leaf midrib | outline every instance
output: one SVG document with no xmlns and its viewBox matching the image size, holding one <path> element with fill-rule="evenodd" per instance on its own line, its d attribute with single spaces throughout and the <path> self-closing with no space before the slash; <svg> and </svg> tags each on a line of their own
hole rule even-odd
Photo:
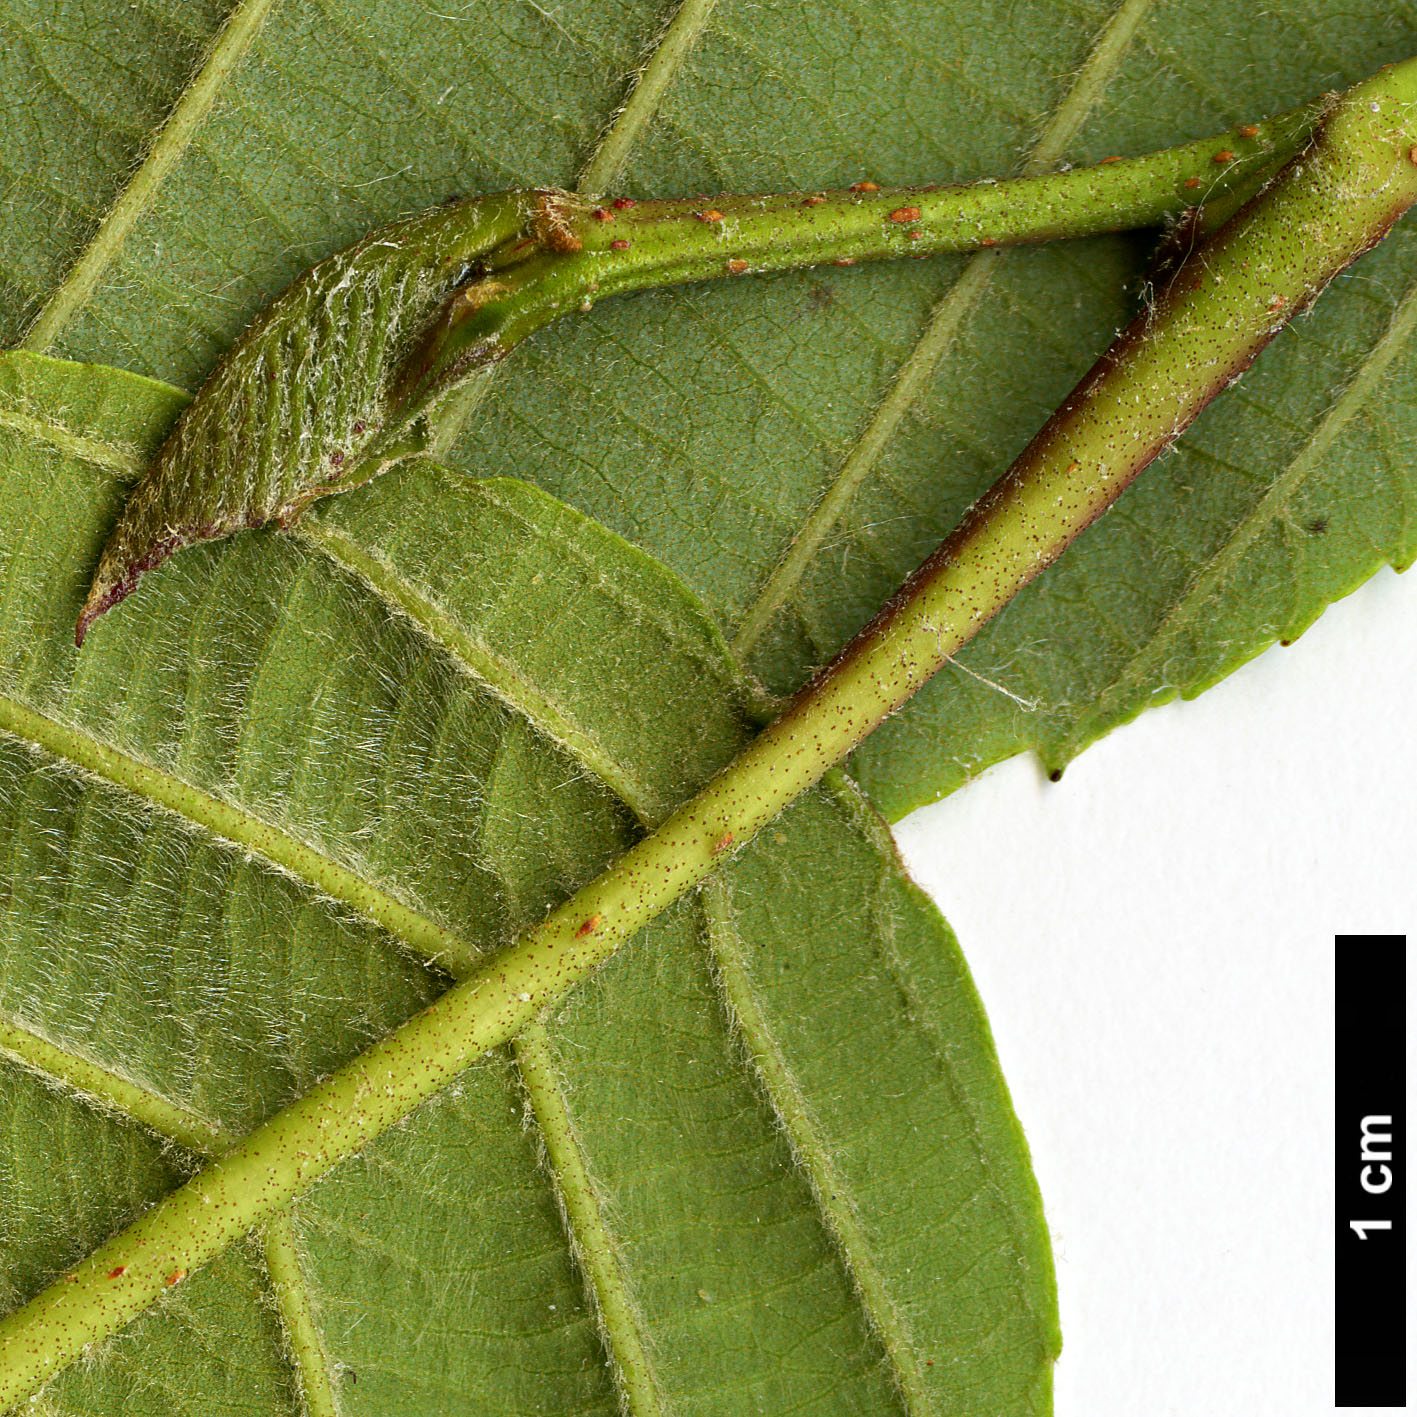
<svg viewBox="0 0 1417 1417">
<path fill-rule="evenodd" d="M 909 1417 L 931 1417 L 937 1411 L 912 1357 L 915 1340 L 903 1315 L 895 1308 L 863 1227 L 856 1221 L 849 1201 L 829 1205 L 825 1198 L 847 1194 L 806 1103 L 793 1081 L 785 1057 L 746 970 L 736 967 L 730 944 L 713 938 L 717 929 L 708 895 L 701 907 L 710 956 L 721 974 L 732 977 L 732 987 L 727 989 L 729 1022 L 737 1031 L 777 1123 L 789 1139 L 794 1157 L 807 1175 L 818 1209 L 818 1217 L 852 1280 L 852 1288 L 869 1328 L 880 1342 L 893 1375 L 893 1386 Z M 382 597 L 393 591 L 393 603 L 430 639 L 458 661 L 458 645 L 439 639 L 439 626 L 454 623 L 418 586 L 400 576 L 391 564 L 378 563 L 381 584 L 369 588 Z M 504 698 L 536 731 L 569 752 L 566 744 L 538 720 L 531 705 Z M 1049 1327 L 1036 1312 L 1025 1284 L 1019 1286 L 1022 1301 L 1042 1333 Z M 941 1064 L 949 1066 L 944 1042 L 931 1026 L 930 1035 Z M 574 1123 L 559 1087 L 555 1090 L 566 1126 L 574 1139 Z M 633 799 L 619 799 L 648 826 Z M 631 1406 L 633 1417 L 657 1409 Z M 637 1338 L 629 1347 L 643 1354 L 644 1346 Z M 576 759 L 587 772 L 596 771 L 591 763 Z M 620 767 L 615 775 L 624 779 L 634 775 Z M 633 1305 L 626 1295 L 624 1309 L 633 1313 Z M 614 792 L 612 780 L 600 778 Z"/>
<path fill-rule="evenodd" d="M 451 951 L 461 944 L 440 926 L 274 827 L 104 744 L 40 716 L 9 699 L 0 699 L 0 728 L 5 715 L 41 730 L 40 746 L 62 743 L 78 753 L 60 755 L 156 802 L 199 826 L 234 840 L 368 916 L 417 949 L 415 936 L 435 932 L 445 961 L 453 962 Z M 154 148 L 78 263 L 43 310 L 25 343 L 42 349 L 79 310 L 201 122 L 274 0 L 241 0 L 217 46 L 155 141 Z M 484 653 L 470 640 L 456 645 L 456 626 L 424 599 L 422 629 L 547 737 L 608 786 L 644 822 L 660 814 L 651 794 L 588 734 L 569 721 L 504 664 Z M 715 0 L 684 0 L 662 33 L 623 109 L 607 129 L 579 184 L 582 190 L 611 181 L 705 27 Z M 922 1416 L 933 1410 L 918 1373 L 913 1372 L 908 1338 L 880 1286 L 861 1281 L 876 1272 L 863 1236 L 824 1211 L 822 1224 L 835 1236 L 849 1270 L 857 1277 L 856 1291 L 869 1325 L 883 1342 L 906 1410 Z M 1053 118 L 1045 136 L 1066 130 L 1059 151 L 1096 99 L 1150 0 L 1126 0 L 1103 33 L 1078 81 Z M 894 382 L 924 385 L 974 298 L 967 287 L 957 309 L 935 313 L 935 348 L 927 331 Z M 343 549 L 365 565 L 346 563 L 379 595 L 397 588 L 400 607 L 408 614 L 418 609 L 405 582 L 396 586 L 387 569 L 348 542 Z M 881 449 L 917 394 L 912 386 L 894 400 L 893 416 L 879 432 L 877 446 L 857 458 L 856 484 L 837 499 L 842 507 L 875 466 Z M 780 1122 L 791 1106 L 768 1085 L 769 1101 Z M 230 52 L 220 73 L 212 67 L 229 39 Z M 748 1041 L 752 1047 L 777 1049 L 771 1036 Z M 638 1360 L 653 1392 L 653 1376 L 642 1350 Z M 553 1102 L 571 1122 L 559 1084 Z M 657 1398 L 649 1407 L 630 1402 L 635 1413 L 658 1411 Z M 317 1386 L 328 1391 L 328 1374 L 322 1369 Z M 1091 83 L 1086 102 L 1079 106 L 1077 94 Z M 74 445 L 67 450 L 84 457 L 86 450 Z M 107 776 L 101 767 L 119 770 L 117 778 Z M 618 1272 L 608 1282 L 625 1284 Z M 822 525 L 817 544 L 831 527 Z M 220 831 L 217 820 L 235 830 Z"/>
<path fill-rule="evenodd" d="M 1262 531 L 1278 519 L 1288 501 L 1350 422 L 1359 414 L 1393 362 L 1408 346 L 1417 328 L 1417 285 L 1413 283 L 1399 302 L 1387 326 L 1341 393 L 1295 455 L 1174 598 L 1160 622 L 1095 703 L 1091 719 L 1105 724 L 1131 696 L 1154 677 L 1154 671 L 1204 608 L 1213 601 L 1217 589 Z"/>
<path fill-rule="evenodd" d="M 300 876 L 299 866 L 315 865 L 326 886 L 347 887 L 341 898 L 416 949 L 421 941 L 446 947 L 432 954 L 457 970 L 469 967 L 475 952 L 435 923 L 278 830 L 106 745 L 73 734 L 5 698 L 0 711 L 58 746 L 81 750 L 72 760 L 82 767 L 116 769 L 130 790 L 160 788 L 150 799 L 183 816 L 179 802 L 201 808 L 208 831 L 225 825 L 268 860 L 277 846 L 277 864 Z M 209 57 L 157 137 L 150 152 L 77 262 L 46 304 L 25 338 L 25 348 L 44 349 L 82 308 L 107 267 L 196 132 L 264 20 L 274 0 L 243 0 L 227 21 Z M 612 177 L 703 30 L 715 0 L 684 0 L 657 41 L 620 114 L 606 129 L 582 178 L 582 185 Z M 613 1256 L 588 1274 L 622 1400 L 633 1417 L 660 1417 L 662 1405 L 624 1277 Z M 292 1292 L 276 1296 L 288 1334 L 290 1354 L 311 1417 L 335 1410 L 330 1375 L 303 1283 L 287 1218 L 279 1217 L 268 1226 L 266 1268 L 274 1286 L 283 1267 Z M 59 425 L 9 410 L 8 425 L 68 454 L 131 478 L 141 472 L 141 459 L 69 432 Z M 607 770 L 604 779 L 643 821 L 656 813 L 649 793 L 617 771 L 613 758 L 599 751 L 592 735 L 572 733 L 570 741 Z M 557 1078 L 540 1089 L 541 1108 L 574 1137 L 569 1110 Z M 589 1186 L 580 1206 L 561 1193 L 563 1213 L 575 1245 L 577 1218 L 604 1227 Z M 181 1110 L 152 1094 L 137 1110 L 172 1121 L 161 1109 Z M 75 1060 L 48 1044 L 55 1055 L 44 1060 L 74 1074 Z M 529 1030 L 526 1049 L 546 1041 L 539 1023 Z M 90 1083 L 101 1084 L 103 1072 L 85 1062 Z M 495 693 L 507 683 L 499 672 L 488 683 Z M 39 1050 L 31 1046 L 27 1066 L 40 1066 Z M 485 387 L 460 409 L 465 418 Z M 110 1088 L 107 1105 L 120 1106 Z"/>
</svg>

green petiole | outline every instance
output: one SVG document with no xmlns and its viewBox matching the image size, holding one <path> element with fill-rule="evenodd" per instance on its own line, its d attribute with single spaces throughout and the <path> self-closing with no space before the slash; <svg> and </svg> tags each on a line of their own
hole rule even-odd
<svg viewBox="0 0 1417 1417">
<path fill-rule="evenodd" d="M 1122 335 L 1003 477 L 865 630 L 730 766 L 660 827 L 514 945 L 243 1140 L 29 1303 L 0 1321 L 0 1410 L 27 1396 L 90 1343 L 109 1334 L 456 1077 L 477 1055 L 513 1037 L 671 901 L 700 882 L 926 682 L 1008 599 L 1051 563 L 1338 272 L 1380 238 L 1417 197 L 1417 60 L 1358 86 L 1336 105 L 1315 141 L 1276 181 L 1182 263 L 1157 301 Z"/>
</svg>

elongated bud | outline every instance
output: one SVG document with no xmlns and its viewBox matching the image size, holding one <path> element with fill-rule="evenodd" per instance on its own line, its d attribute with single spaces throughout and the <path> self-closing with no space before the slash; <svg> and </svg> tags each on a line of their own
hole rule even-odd
<svg viewBox="0 0 1417 1417">
<path fill-rule="evenodd" d="M 519 232 L 531 194 L 502 194 L 446 205 L 376 233 L 315 266 L 272 302 L 222 362 L 187 409 L 131 497 L 103 552 L 75 634 L 80 645 L 93 620 L 131 592 L 141 575 L 187 545 L 273 521 L 289 525 L 309 502 L 373 475 L 368 454 L 387 440 L 391 411 L 385 398 L 391 375 L 438 315 L 473 263 Z M 406 448 L 389 448 L 390 458 L 416 451 L 418 430 L 410 429 Z"/>
</svg>

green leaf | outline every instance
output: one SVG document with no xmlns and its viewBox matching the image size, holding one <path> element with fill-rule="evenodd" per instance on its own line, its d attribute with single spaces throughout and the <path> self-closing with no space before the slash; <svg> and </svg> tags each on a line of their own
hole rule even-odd
<svg viewBox="0 0 1417 1417">
<path fill-rule="evenodd" d="M 1341 6 L 1285 0 L 1257 15 L 1224 1 L 1068 5 L 1032 0 L 992 26 L 912 0 L 816 11 L 805 26 L 795 8 L 690 0 L 667 31 L 655 6 L 501 3 L 469 13 L 348 1 L 334 7 L 275 4 L 221 84 L 195 84 L 210 114 L 194 136 L 163 131 L 152 148 L 169 173 L 141 208 L 97 230 L 106 263 L 91 295 L 55 285 L 76 255 L 72 201 L 48 190 L 15 226 L 10 321 L 62 306 L 54 351 L 119 364 L 195 388 L 260 307 L 306 266 L 383 222 L 454 194 L 577 180 L 641 195 L 972 178 L 1159 147 L 1287 107 L 1417 50 L 1417 10 L 1409 3 Z M 768 687 L 788 693 L 841 646 L 1021 447 L 1130 313 L 1148 261 L 1147 242 L 1118 237 L 1052 248 L 783 277 L 606 303 L 576 324 L 553 327 L 509 362 L 449 460 L 478 474 L 529 477 L 647 550 L 687 580 Z M 854 771 L 889 817 L 951 790 L 992 762 L 1031 746 L 1054 771 L 1099 734 L 1174 693 L 1195 693 L 1278 639 L 1288 639 L 1379 566 L 1410 561 L 1412 477 L 1400 411 L 1410 364 L 1403 300 L 1416 271 L 1410 221 L 1275 344 L 1236 397 L 1221 401 L 1127 500 L 855 758 Z M 123 57 L 141 54 L 157 21 L 117 6 L 73 21 L 74 40 L 22 20 L 10 81 L 26 117 L 45 92 L 50 123 L 16 122 L 16 166 L 30 172 L 89 159 L 88 107 L 36 79 L 80 42 Z M 138 64 L 102 74 L 114 111 L 130 112 L 158 79 Z M 97 213 L 123 188 L 117 159 L 91 199 Z M 599 158 L 597 134 L 632 93 Z M 237 22 L 265 13 L 269 0 L 244 0 Z M 131 128 L 125 161 L 142 155 L 146 135 Z M 645 85 L 619 80 L 648 56 Z"/>
<path fill-rule="evenodd" d="M 174 389 L 116 371 L 16 353 L 0 360 L 5 618 L 0 627 L 0 850 L 6 853 L 0 1044 L 21 1065 L 1 1072 L 16 1153 L 4 1164 L 15 1227 L 4 1237 L 11 1302 L 25 1297 L 175 1182 L 192 1152 L 219 1149 L 437 993 L 446 978 L 416 958 L 435 953 L 454 970 L 528 925 L 733 754 L 746 736 L 738 674 L 718 632 L 680 585 L 637 550 L 526 483 L 472 480 L 428 462 L 311 515 L 293 538 L 263 532 L 187 553 L 96 628 L 80 656 L 63 635 L 127 482 L 185 400 Z M 300 1201 L 288 1225 L 174 1286 L 170 1299 L 48 1390 L 54 1411 L 106 1412 L 198 1386 L 207 1411 L 289 1411 L 294 1389 L 326 1381 L 343 1411 L 427 1413 L 457 1399 L 491 1411 L 614 1410 L 616 1373 L 639 1411 L 719 1411 L 727 1399 L 767 1411 L 1046 1411 L 1056 1336 L 1050 1257 L 1027 1158 L 962 961 L 936 912 L 902 874 L 886 831 L 844 778 L 808 796 L 699 899 L 686 899 L 509 1055 L 495 1055 Z M 303 1311 L 313 1338 L 292 1371 Z"/>
<path fill-rule="evenodd" d="M 1019 451 L 1131 314 L 1150 254 L 1146 242 L 1119 238 L 899 267 L 806 273 L 758 290 L 706 288 L 600 309 L 572 332 L 549 330 L 502 379 L 453 455 L 484 473 L 521 469 L 663 559 L 697 590 L 748 663 L 777 692 L 791 692 L 843 645 Z M 1099 735 L 1177 693 L 1194 695 L 1275 641 L 1293 639 L 1328 605 L 1387 563 L 1404 568 L 1414 557 L 1411 325 L 1417 293 L 1417 229 L 1409 219 L 1269 350 L 1233 396 L 1217 401 L 1173 453 L 853 758 L 853 772 L 890 818 L 946 793 L 1002 758 L 1032 747 L 1054 772 Z M 921 21 L 895 6 L 890 40 L 856 13 L 835 15 L 805 41 L 795 27 L 720 12 L 627 177 L 632 192 L 838 183 L 862 172 L 886 181 L 1016 172 L 1019 152 L 1068 112 L 1062 94 L 1106 16 L 1043 5 L 1010 10 L 1011 28 Z M 1106 84 L 1066 155 L 1081 162 L 1196 137 L 1354 80 L 1417 49 L 1417 10 L 1410 5 L 1271 5 L 1262 15 L 1217 1 L 1179 7 L 1128 3 L 1118 13 L 1137 24 L 1130 41 L 1106 53 Z M 904 45 L 936 66 L 939 92 L 890 56 Z M 782 137 L 810 110 L 825 136 L 803 144 Z M 815 552 L 785 580 L 772 579 L 815 536 Z M 679 135 L 709 132 L 716 142 L 707 156 Z M 844 76 L 858 58 L 870 81 Z"/>
<path fill-rule="evenodd" d="M 1146 258 L 1143 243 L 1118 238 L 991 258 L 817 273 L 629 300 L 548 332 L 502 370 L 450 460 L 488 483 L 427 465 L 312 522 L 305 545 L 264 533 L 165 569 L 77 664 L 64 640 L 126 479 L 177 410 L 172 391 L 49 366 L 11 364 L 3 558 L 5 1005 L 30 1024 L 4 1044 L 71 1090 L 5 1068 L 12 1134 L 46 1138 L 7 1165 L 11 1298 L 30 1293 L 183 1173 L 193 1158 L 90 1109 L 95 1090 L 188 1144 L 243 1130 L 443 987 L 403 946 L 453 962 L 509 933 L 592 871 L 742 731 L 723 633 L 774 689 L 790 689 L 841 643 L 1035 429 L 1130 311 Z M 276 1232 L 174 1288 L 169 1301 L 45 1395 L 52 1411 L 282 1411 L 300 1383 L 318 1413 L 322 1366 L 344 1411 L 612 1410 L 612 1371 L 671 1410 L 899 1410 L 911 1364 L 943 1410 L 1043 1410 L 1053 1326 L 1045 1246 L 1019 1142 L 958 957 L 859 806 L 824 790 L 733 869 L 726 930 L 681 907 L 578 996 L 552 1038 L 486 1065 L 311 1196 L 291 1240 L 326 1362 L 301 1362 L 304 1300 L 267 1276 L 289 1272 L 290 1246 Z M 915 1 L 824 8 L 689 0 L 666 31 L 660 5 L 490 0 L 475 7 L 243 0 L 219 41 L 215 7 L 11 5 L 0 55 L 8 185 L 0 220 L 3 329 L 40 347 L 197 387 L 260 306 L 311 263 L 392 218 L 462 193 L 593 178 L 638 194 L 974 177 L 1168 144 L 1282 108 L 1414 49 L 1412 5 L 1019 4 L 1000 17 Z M 857 759 L 855 769 L 892 814 L 1031 744 L 1053 764 L 1159 695 L 1205 684 L 1389 559 L 1411 559 L 1405 320 L 1412 234 L 1402 229 L 1334 290 L 1122 505 Z M 551 1162 L 581 1240 L 578 1272 L 515 1077 L 547 1058 L 593 1179 L 575 1205 L 574 1163 Z M 736 940 L 759 1012 L 808 1105 L 795 1111 L 731 984 Z M 608 1361 L 580 1276 L 602 1274 L 596 1215 L 614 1240 L 601 1308 L 619 1314 Z M 784 555 L 815 544 L 760 636 L 740 639 Z M 668 565 L 693 594 L 601 530 L 505 479 L 531 479 Z M 387 577 L 408 575 L 429 612 L 420 620 Z M 530 507 L 520 534 L 493 498 Z M 504 612 L 514 647 L 483 633 Z"/>
</svg>

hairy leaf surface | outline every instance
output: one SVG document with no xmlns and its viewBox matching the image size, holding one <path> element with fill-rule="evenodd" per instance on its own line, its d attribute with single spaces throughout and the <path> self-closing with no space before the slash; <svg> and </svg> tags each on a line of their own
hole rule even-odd
<svg viewBox="0 0 1417 1417">
<path fill-rule="evenodd" d="M 534 464 L 538 480 L 661 557 L 700 592 L 749 666 L 778 692 L 790 692 L 849 639 L 1027 442 L 1135 308 L 1150 254 L 1148 241 L 1121 237 L 904 267 L 812 272 L 774 282 L 772 291 L 701 289 L 600 309 L 570 336 L 548 330 L 481 407 L 455 458 L 484 472 Z M 1031 747 L 1056 771 L 1091 741 L 1156 701 L 1199 692 L 1278 639 L 1288 640 L 1382 565 L 1406 566 L 1414 556 L 1413 321 L 1417 311 L 1417 239 L 1411 219 L 1331 290 L 1111 513 L 855 756 L 853 771 L 889 817 L 944 794 L 997 760 Z M 1259 15 L 1216 0 L 1170 5 L 1011 7 L 1002 27 L 883 7 L 879 27 L 854 9 L 812 29 L 810 56 L 792 25 L 722 6 L 626 177 L 631 192 L 839 183 L 862 173 L 890 182 L 930 172 L 959 180 L 1019 170 L 1019 156 L 1046 146 L 1076 87 L 1072 76 L 1101 33 L 1107 84 L 1063 155 L 1086 162 L 1186 140 L 1346 84 L 1417 49 L 1417 12 L 1410 4 L 1330 7 L 1284 2 Z M 811 111 L 831 138 L 796 144 L 785 137 Z M 1122 12 L 1137 28 L 1122 46 L 1102 24 Z M 817 538 L 815 553 L 781 576 L 802 539 Z M 708 130 L 717 138 L 710 153 L 683 137 Z M 897 385 L 919 378 L 914 396 L 894 406 Z M 837 492 L 844 500 L 825 521 L 818 510 Z"/>
<path fill-rule="evenodd" d="M 525 483 L 475 481 L 426 462 L 382 493 L 332 504 L 292 538 L 263 533 L 189 555 L 76 654 L 61 637 L 130 472 L 184 401 L 174 390 L 130 375 L 19 354 L 0 360 L 6 619 L 0 627 L 0 849 L 6 852 L 0 1042 L 48 1074 L 50 1088 L 15 1066 L 1 1072 L 16 1151 L 8 1162 L 5 1270 L 13 1303 L 169 1187 L 189 1159 L 148 1136 L 141 1107 L 102 1112 L 61 1083 L 94 1064 L 217 1137 L 239 1135 L 438 992 L 452 971 L 530 924 L 731 756 L 746 734 L 737 672 L 718 632 L 674 579 L 615 536 Z M 1027 1159 L 962 962 L 935 911 L 904 878 L 879 820 L 845 780 L 800 804 L 700 899 L 685 900 L 576 996 L 535 1047 L 495 1056 L 300 1202 L 290 1228 L 326 1375 L 348 1413 L 613 1410 L 628 1321 L 641 1347 L 635 1372 L 665 1411 L 899 1411 L 1033 1412 L 1046 1409 L 1055 1339 L 1049 1255 Z M 291 1371 L 258 1240 L 174 1289 L 169 1301 L 52 1388 L 54 1411 L 286 1412 L 305 1374 Z M 538 1129 L 572 1139 L 584 1175 L 553 1183 L 539 1155 Z M 607 1244 L 612 1278 L 583 1288 L 571 1256 Z M 210 1377 L 183 1366 L 188 1349 L 207 1354 Z M 629 1320 L 596 1322 L 619 1299 Z"/>
<path fill-rule="evenodd" d="M 1134 307 L 1145 274 L 1147 242 L 1119 237 L 1046 249 L 794 276 L 611 302 L 534 340 L 503 373 L 451 457 L 472 472 L 532 478 L 660 558 L 694 587 L 745 661 L 774 691 L 789 692 L 841 645 L 1019 449 Z M 1404 417 L 1414 259 L 1409 223 L 1271 349 L 1240 392 L 1212 409 L 1173 456 L 859 755 L 854 770 L 889 816 L 950 790 L 991 762 L 1031 746 L 1056 770 L 1087 743 L 1152 702 L 1201 689 L 1277 639 L 1288 639 L 1379 566 L 1410 561 L 1413 485 Z M 355 0 L 317 9 L 281 0 L 210 100 L 210 115 L 132 224 L 97 235 L 112 246 L 92 294 L 66 292 L 56 351 L 117 363 L 194 388 L 262 304 L 307 264 L 392 218 L 455 193 L 576 181 L 637 57 L 652 53 L 665 13 L 651 5 L 482 5 L 464 15 L 410 5 L 393 17 Z M 704 23 L 696 45 L 663 44 L 672 81 L 633 109 L 619 190 L 642 194 L 987 177 L 1032 161 L 1087 160 L 1198 137 L 1346 83 L 1417 48 L 1417 12 L 1410 3 L 1328 7 L 1288 0 L 1258 15 L 1220 0 L 1068 6 L 1029 0 L 994 23 L 917 1 L 813 9 L 720 1 L 689 6 Z M 0 244 L 26 250 L 24 270 L 59 271 L 76 248 L 72 204 L 53 192 L 48 234 L 0 222 Z M 131 56 L 150 38 L 119 6 L 73 19 L 75 33 Z M 62 161 L 60 124 L 40 128 L 31 87 L 15 121 L 27 161 Z M 158 80 L 135 62 L 133 75 L 105 74 L 115 108 L 132 109 Z M 52 277 L 15 279 L 8 319 L 51 303 Z M 50 25 L 8 59 L 17 93 L 35 53 L 56 64 Z M 114 191 L 95 179 L 97 210 Z"/>
<path fill-rule="evenodd" d="M 4 1047 L 31 1060 L 0 1074 L 17 1151 L 4 1172 L 6 1300 L 20 1300 L 189 1170 L 197 1149 L 242 1131 L 445 986 L 447 974 L 557 901 L 724 759 L 744 733 L 742 679 L 723 641 L 773 690 L 789 691 L 842 643 L 1033 432 L 1136 304 L 1148 243 L 1118 237 L 1047 250 L 804 274 L 611 302 L 536 339 L 503 368 L 448 456 L 306 520 L 297 539 L 262 533 L 162 569 L 76 661 L 68 630 L 123 488 L 184 402 L 174 388 L 19 358 L 0 367 L 0 652 Z M 333 1411 L 613 1411 L 626 1367 L 646 1371 L 649 1411 L 1044 1411 L 1053 1325 L 1046 1252 L 1023 1154 L 958 955 L 849 786 L 803 804 L 700 902 L 684 903 L 578 995 L 542 1043 L 489 1061 L 302 1203 L 291 1234 Z M 1284 107 L 1417 49 L 1412 4 L 1016 3 L 984 22 L 977 8 L 912 0 L 811 6 L 691 0 L 676 20 L 657 0 L 490 0 L 474 5 L 240 0 L 221 33 L 219 5 L 10 5 L 0 52 L 8 199 L 0 208 L 0 329 L 32 346 L 196 388 L 262 304 L 311 263 L 392 219 L 464 193 L 577 181 L 643 194 L 977 177 L 1173 143 Z M 1279 636 L 1287 639 L 1382 562 L 1412 559 L 1412 233 L 1404 227 L 1333 290 L 1120 506 L 855 758 L 854 771 L 888 815 L 951 789 L 993 760 L 1032 746 L 1053 766 L 1160 696 L 1195 692 Z M 277 1412 L 326 1400 L 269 1274 L 283 1242 L 275 1232 L 229 1254 L 45 1395 L 51 1412 Z M 573 1244 L 539 1149 L 559 1120 L 587 1159 L 586 1204 L 605 1232 Z M 600 1330 L 582 1280 L 603 1237 L 641 1348 Z M 95 1062 L 150 1128 L 93 1109 Z"/>
</svg>

